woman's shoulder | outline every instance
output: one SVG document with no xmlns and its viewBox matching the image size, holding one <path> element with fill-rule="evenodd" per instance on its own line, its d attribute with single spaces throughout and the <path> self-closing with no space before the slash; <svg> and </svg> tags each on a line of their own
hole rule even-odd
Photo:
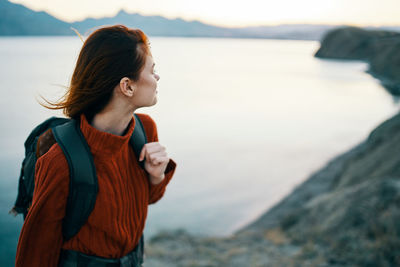
<svg viewBox="0 0 400 267">
<path fill-rule="evenodd" d="M 143 113 L 135 113 L 140 119 L 141 120 L 143 124 L 152 124 L 150 125 L 155 126 L 155 122 L 151 117 L 150 115 Z"/>
<path fill-rule="evenodd" d="M 64 153 L 58 143 L 56 142 L 49 148 L 47 152 L 40 156 L 37 160 L 36 164 L 40 164 L 41 168 L 46 168 L 44 169 L 50 168 L 56 172 L 60 174 L 64 173 L 68 176 L 68 163 L 64 154 Z"/>
<path fill-rule="evenodd" d="M 35 192 L 40 192 L 33 195 L 37 194 L 41 195 L 45 192 L 57 192 L 65 196 L 68 194 L 69 183 L 70 179 L 70 175 L 68 163 L 66 158 L 60 146 L 55 142 L 48 151 L 37 159 L 35 166 Z"/>
<path fill-rule="evenodd" d="M 157 127 L 155 122 L 151 117 L 150 115 L 142 113 L 135 113 L 139 118 L 142 123 L 147 136 L 149 140 L 154 140 L 157 136 Z"/>
</svg>

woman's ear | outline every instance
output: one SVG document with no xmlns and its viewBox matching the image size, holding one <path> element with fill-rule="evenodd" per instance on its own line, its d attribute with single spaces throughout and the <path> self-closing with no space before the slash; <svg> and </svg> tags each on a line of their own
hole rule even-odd
<svg viewBox="0 0 400 267">
<path fill-rule="evenodd" d="M 136 84 L 131 81 L 132 80 L 126 77 L 123 77 L 120 81 L 120 89 L 123 94 L 130 97 L 133 96 L 134 93 L 136 89 Z"/>
</svg>

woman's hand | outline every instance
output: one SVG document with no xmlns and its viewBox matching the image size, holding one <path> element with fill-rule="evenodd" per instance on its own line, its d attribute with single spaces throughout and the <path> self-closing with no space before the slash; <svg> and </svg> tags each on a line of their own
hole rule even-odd
<svg viewBox="0 0 400 267">
<path fill-rule="evenodd" d="M 150 175 L 150 180 L 153 184 L 157 184 L 161 182 L 165 177 L 164 173 L 168 164 L 169 158 L 167 155 L 165 147 L 164 147 L 157 142 L 151 142 L 144 145 L 139 157 L 139 162 L 146 158 L 145 165 L 145 169 Z"/>
</svg>

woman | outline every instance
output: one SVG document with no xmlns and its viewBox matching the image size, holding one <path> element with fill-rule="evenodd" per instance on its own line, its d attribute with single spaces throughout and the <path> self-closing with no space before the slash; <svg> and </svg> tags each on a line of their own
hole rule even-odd
<svg viewBox="0 0 400 267">
<path fill-rule="evenodd" d="M 147 206 L 156 202 L 163 196 L 167 185 L 173 176 L 176 166 L 175 162 L 168 158 L 165 148 L 158 141 L 156 125 L 149 115 L 137 114 L 142 122 L 148 139 L 139 156 L 139 161 L 145 160 L 144 171 L 140 166 L 130 145 L 129 140 L 136 123 L 133 113 L 136 109 L 155 105 L 157 101 L 157 81 L 161 78 L 154 71 L 154 63 L 146 35 L 138 29 L 130 29 L 121 25 L 99 28 L 87 38 L 80 52 L 68 91 L 61 102 L 43 106 L 53 109 L 63 109 L 65 116 L 79 120 L 80 129 L 90 148 L 96 169 L 98 181 L 98 193 L 95 206 L 87 221 L 76 235 L 68 240 L 63 240 L 62 231 L 62 221 L 64 217 L 69 188 L 69 173 L 67 161 L 59 145 L 55 143 L 45 154 L 39 157 L 35 169 L 35 189 L 32 203 L 20 234 L 16 258 L 16 266 L 140 266 L 140 262 L 133 262 L 129 255 L 136 250 L 141 239 L 147 214 Z"/>
</svg>

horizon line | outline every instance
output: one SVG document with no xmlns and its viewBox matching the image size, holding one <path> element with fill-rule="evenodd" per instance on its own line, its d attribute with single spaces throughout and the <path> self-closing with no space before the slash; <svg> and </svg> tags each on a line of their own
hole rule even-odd
<svg viewBox="0 0 400 267">
<path fill-rule="evenodd" d="M 129 11 L 126 7 L 122 7 L 118 10 L 112 15 L 105 14 L 97 16 L 91 16 L 89 15 L 81 19 L 74 19 L 72 20 L 60 18 L 59 16 L 55 15 L 50 11 L 44 9 L 36 10 L 25 5 L 20 3 L 15 3 L 8 0 L 11 3 L 22 6 L 36 12 L 44 12 L 57 19 L 67 23 L 73 23 L 83 21 L 87 19 L 92 19 L 113 18 L 122 11 L 130 15 L 135 14 L 146 17 L 158 16 L 170 20 L 175 20 L 179 19 L 188 22 L 199 22 L 208 25 L 216 27 L 225 28 L 236 28 L 259 27 L 270 27 L 288 25 L 305 25 L 328 26 L 345 26 L 368 27 L 400 27 L 400 23 L 396 24 L 388 23 L 381 23 L 369 24 L 353 22 L 346 21 L 338 22 L 327 22 L 293 21 L 278 21 L 274 22 L 258 23 L 248 23 L 240 25 L 235 25 L 219 24 L 207 21 L 200 19 L 189 19 L 181 17 L 175 16 L 168 16 L 160 14 L 146 14 L 141 12 L 133 11 Z"/>
</svg>

